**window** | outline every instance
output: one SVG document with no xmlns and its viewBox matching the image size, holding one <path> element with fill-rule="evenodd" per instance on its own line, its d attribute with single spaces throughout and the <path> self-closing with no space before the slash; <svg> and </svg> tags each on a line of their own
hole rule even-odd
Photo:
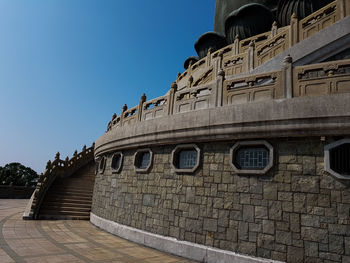
<svg viewBox="0 0 350 263">
<path fill-rule="evenodd" d="M 103 158 L 102 156 L 99 162 L 98 168 L 98 172 L 101 174 L 104 172 L 106 159 L 103 155 Z"/>
<path fill-rule="evenodd" d="M 122 167 L 123 158 L 123 154 L 120 152 L 118 152 L 113 154 L 111 163 L 112 173 L 116 173 L 120 172 L 120 171 Z"/>
<path fill-rule="evenodd" d="M 350 179 L 350 139 L 344 139 L 332 143 L 327 145 L 324 149 L 325 157 L 325 170 L 332 175 L 340 179 Z"/>
<path fill-rule="evenodd" d="M 175 170 L 175 172 L 192 173 L 198 168 L 200 161 L 200 149 L 194 144 L 186 144 L 182 145 L 179 145 L 173 150 L 172 155 L 172 165 Z"/>
<path fill-rule="evenodd" d="M 134 156 L 134 167 L 136 172 L 148 172 L 151 167 L 152 163 L 153 155 L 152 151 L 149 149 L 143 149 L 138 151 L 137 151 Z"/>
<path fill-rule="evenodd" d="M 273 162 L 273 148 L 268 142 L 264 141 L 241 141 L 243 142 L 238 142 L 231 148 L 230 152 L 231 160 L 231 164 L 236 173 L 243 174 L 263 174 L 267 172 L 272 166 Z"/>
</svg>

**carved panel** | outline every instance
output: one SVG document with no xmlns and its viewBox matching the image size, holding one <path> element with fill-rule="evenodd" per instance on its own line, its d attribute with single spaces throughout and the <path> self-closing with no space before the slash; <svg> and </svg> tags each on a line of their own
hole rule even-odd
<svg viewBox="0 0 350 263">
<path fill-rule="evenodd" d="M 336 12 L 337 4 L 338 3 L 334 2 L 322 8 L 316 12 L 301 20 L 299 24 L 300 40 L 301 40 L 305 39 L 318 32 L 332 24 L 338 20 L 337 14 Z"/>
</svg>

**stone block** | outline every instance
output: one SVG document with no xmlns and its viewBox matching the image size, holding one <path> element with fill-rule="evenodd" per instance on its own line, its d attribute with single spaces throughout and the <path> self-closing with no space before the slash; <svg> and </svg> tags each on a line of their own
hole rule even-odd
<svg viewBox="0 0 350 263">
<path fill-rule="evenodd" d="M 287 164 L 287 168 L 286 166 L 287 171 L 298 173 L 302 173 L 303 169 L 301 164 Z"/>
<path fill-rule="evenodd" d="M 310 193 L 319 193 L 320 189 L 319 185 L 319 181 L 318 177 L 314 176 L 293 176 L 292 181 L 292 191 Z"/>
<path fill-rule="evenodd" d="M 192 219 L 185 218 L 185 225 L 184 229 L 189 232 L 200 233 L 202 233 L 202 222 L 198 220 Z M 181 228 L 181 223 L 180 226 Z"/>
<path fill-rule="evenodd" d="M 269 219 L 280 220 L 282 219 L 282 205 L 280 201 L 269 201 Z"/>
<path fill-rule="evenodd" d="M 244 205 L 243 208 L 243 221 L 248 222 L 254 222 L 254 206 L 246 205 Z"/>
<path fill-rule="evenodd" d="M 249 236 L 248 231 L 249 227 L 248 223 L 241 221 L 240 220 L 238 227 L 238 240 L 248 240 L 249 238 Z"/>
<path fill-rule="evenodd" d="M 271 220 L 263 220 L 263 233 L 270 234 L 275 234 L 275 222 Z"/>
<path fill-rule="evenodd" d="M 326 229 L 315 228 L 309 227 L 301 227 L 301 238 L 304 240 L 323 243 L 328 243 L 328 234 Z"/>
<path fill-rule="evenodd" d="M 255 218 L 262 219 L 267 219 L 268 217 L 268 212 L 267 207 L 257 206 L 255 206 Z"/>
<path fill-rule="evenodd" d="M 333 235 L 329 235 L 329 252 L 339 254 L 343 254 L 344 252 L 344 237 L 342 236 Z"/>
<path fill-rule="evenodd" d="M 277 200 L 277 184 L 271 183 L 265 183 L 263 189 L 264 199 L 269 200 Z"/>
<path fill-rule="evenodd" d="M 287 255 L 287 262 L 292 263 L 298 263 L 303 262 L 304 256 L 304 252 L 303 248 L 296 247 L 292 246 L 288 246 Z"/>
<path fill-rule="evenodd" d="M 143 198 L 142 202 L 144 206 L 154 206 L 155 204 L 155 195 L 150 194 L 146 194 L 142 196 L 144 197 Z"/>
<path fill-rule="evenodd" d="M 255 256 L 256 254 L 256 243 L 243 241 L 240 241 L 238 245 L 238 250 L 239 252 L 244 254 L 251 255 Z"/>
<path fill-rule="evenodd" d="M 296 162 L 297 160 L 296 155 L 280 155 L 279 158 L 279 163 L 286 163 L 291 164 Z"/>
<path fill-rule="evenodd" d="M 276 231 L 276 242 L 287 245 L 291 245 L 292 243 L 292 234 L 291 232 L 281 231 Z"/>
<path fill-rule="evenodd" d="M 311 156 L 303 156 L 303 174 L 310 174 L 314 175 L 316 172 L 316 161 L 315 157 Z"/>
<path fill-rule="evenodd" d="M 305 256 L 312 257 L 318 257 L 318 243 L 314 242 L 310 242 L 306 241 L 304 242 L 305 252 Z"/>
<path fill-rule="evenodd" d="M 302 214 L 301 217 L 301 224 L 302 226 L 317 227 L 317 228 L 320 227 L 320 223 L 319 218 L 318 216 L 308 215 Z"/>
<path fill-rule="evenodd" d="M 215 219 L 210 219 L 206 218 L 205 220 L 204 218 L 203 229 L 205 230 L 213 232 L 216 232 L 217 230 L 218 221 Z"/>
<path fill-rule="evenodd" d="M 272 250 L 274 250 L 275 242 L 275 237 L 272 235 L 262 234 L 258 234 L 258 239 L 257 243 L 259 248 L 264 248 Z"/>
</svg>

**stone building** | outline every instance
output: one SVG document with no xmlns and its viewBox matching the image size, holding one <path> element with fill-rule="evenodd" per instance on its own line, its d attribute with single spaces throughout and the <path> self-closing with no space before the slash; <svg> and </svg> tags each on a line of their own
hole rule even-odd
<svg viewBox="0 0 350 263">
<path fill-rule="evenodd" d="M 48 189 L 88 174 L 94 185 L 85 196 L 92 198 L 90 222 L 112 233 L 145 245 L 203 262 L 350 262 L 350 15 L 350 0 L 322 1 L 242 1 L 217 1 L 215 24 L 216 31 L 203 34 L 195 44 L 198 56 L 185 60 L 185 71 L 177 76 L 169 91 L 163 96 L 149 100 L 143 94 L 138 105 L 129 109 L 125 104 L 120 115 L 114 115 L 105 133 L 96 142 L 94 146 L 64 161 L 57 157 L 42 176 L 25 214 L 26 219 L 51 217 L 44 207 Z M 94 177 L 94 159 L 97 163 Z"/>
</svg>

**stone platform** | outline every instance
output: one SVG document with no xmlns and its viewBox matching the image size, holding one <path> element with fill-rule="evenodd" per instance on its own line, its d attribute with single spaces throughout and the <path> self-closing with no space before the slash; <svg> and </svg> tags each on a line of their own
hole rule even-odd
<svg viewBox="0 0 350 263">
<path fill-rule="evenodd" d="M 71 263 L 90 262 L 139 263 L 155 263 L 159 262 L 164 263 L 183 263 L 194 262 L 144 247 L 109 234 L 95 227 L 88 221 L 82 221 L 58 220 L 52 221 L 46 220 L 28 221 L 22 220 L 22 215 L 28 200 L 0 199 L 0 263 L 22 263 L 27 262 L 34 263 L 48 262 L 52 263 L 67 262 Z"/>
</svg>

